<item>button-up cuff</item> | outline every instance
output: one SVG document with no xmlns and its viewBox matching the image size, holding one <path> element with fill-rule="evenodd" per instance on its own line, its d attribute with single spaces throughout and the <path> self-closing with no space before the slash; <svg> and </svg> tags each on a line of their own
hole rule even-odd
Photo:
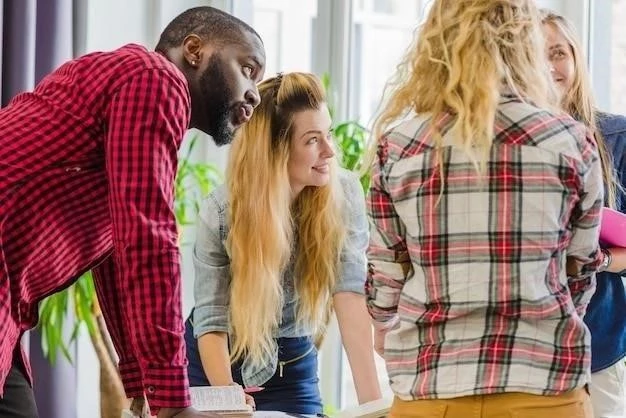
<svg viewBox="0 0 626 418">
<path fill-rule="evenodd" d="M 188 387 L 187 369 L 183 366 L 178 367 L 172 367 L 162 368 L 148 367 L 144 374 L 143 388 L 150 407 L 151 413 L 156 416 L 161 408 L 183 408 L 191 405 Z"/>
<path fill-rule="evenodd" d="M 142 397 L 144 390 L 142 380 L 141 370 L 137 361 L 133 359 L 129 360 L 120 360 L 119 367 L 120 376 L 122 381 L 127 398 L 131 399 L 137 397 Z"/>
</svg>

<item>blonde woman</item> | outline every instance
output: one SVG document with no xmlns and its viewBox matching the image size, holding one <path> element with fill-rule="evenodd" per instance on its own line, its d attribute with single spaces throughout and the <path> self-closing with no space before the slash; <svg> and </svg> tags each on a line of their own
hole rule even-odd
<svg viewBox="0 0 626 418">
<path fill-rule="evenodd" d="M 372 335 L 363 292 L 366 273 L 365 251 L 368 238 L 363 192 L 357 178 L 339 169 L 335 160 L 331 134 L 331 121 L 323 89 L 318 78 L 307 73 L 289 73 L 266 80 L 259 85 L 261 102 L 248 124 L 240 129 L 230 151 L 226 186 L 211 194 L 201 210 L 195 253 L 195 306 L 192 323 L 187 323 L 187 336 L 190 382 L 192 386 L 241 384 L 252 394 L 258 410 L 276 410 L 304 414 L 322 413 L 322 407 L 318 385 L 316 340 L 322 335 L 332 307 L 336 313 L 360 403 L 380 398 L 373 357 Z"/>
<path fill-rule="evenodd" d="M 589 382 L 590 336 L 582 318 L 594 288 L 594 273 L 603 258 L 598 246 L 600 212 L 603 200 L 601 168 L 595 143 L 583 125 L 555 109 L 556 97 L 547 95 L 551 88 L 539 14 L 533 0 L 435 0 L 414 44 L 407 53 L 391 86 L 392 90 L 375 127 L 378 137 L 371 190 L 368 199 L 372 227 L 368 255 L 370 264 L 367 284 L 368 306 L 375 325 L 375 346 L 384 356 L 395 397 L 391 417 L 592 417 L 591 405 L 584 387 Z"/>
<path fill-rule="evenodd" d="M 575 118 L 588 126 L 596 138 L 602 159 L 606 194 L 605 204 L 622 212 L 626 212 L 623 190 L 626 177 L 626 117 L 619 115 L 613 115 L 599 112 L 594 102 L 589 75 L 586 69 L 584 54 L 571 23 L 562 16 L 544 9 L 542 19 L 546 42 L 546 51 L 551 67 L 553 79 L 560 93 L 562 107 Z M 626 304 L 626 290 L 622 279 L 626 274 L 626 248 L 604 248 L 603 272 L 598 274 L 596 290 L 590 302 L 584 319 L 592 335 L 591 383 L 590 388 L 591 399 L 596 417 L 625 416 L 624 386 L 625 373 L 624 358 L 626 354 L 626 316 L 623 311 Z M 614 168 L 618 176 L 614 177 Z"/>
</svg>

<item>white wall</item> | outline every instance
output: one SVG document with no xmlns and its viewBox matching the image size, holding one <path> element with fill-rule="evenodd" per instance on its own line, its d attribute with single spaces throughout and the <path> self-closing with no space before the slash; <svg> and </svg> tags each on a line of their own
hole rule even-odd
<svg viewBox="0 0 626 418">
<path fill-rule="evenodd" d="M 610 111 L 611 103 L 611 56 L 613 41 L 612 39 L 614 22 L 612 18 L 612 13 L 613 5 L 611 0 L 589 0 L 590 4 L 590 34 L 588 59 L 594 91 L 599 109 Z"/>
<path fill-rule="evenodd" d="M 113 49 L 131 42 L 148 45 L 147 29 L 155 11 L 151 6 L 154 2 L 139 0 L 128 1 L 122 0 L 109 0 L 105 1 L 90 1 L 88 5 L 87 21 L 87 52 Z"/>
<path fill-rule="evenodd" d="M 554 10 L 558 10 L 562 9 L 562 5 L 567 1 L 565 0 L 537 0 L 536 3 L 538 7 L 547 8 Z"/>
<path fill-rule="evenodd" d="M 572 21 L 578 30 L 582 32 L 586 28 L 585 24 L 586 17 L 584 16 L 586 8 L 590 0 L 535 0 L 538 7 L 551 9 L 560 14 L 562 14 Z"/>
</svg>

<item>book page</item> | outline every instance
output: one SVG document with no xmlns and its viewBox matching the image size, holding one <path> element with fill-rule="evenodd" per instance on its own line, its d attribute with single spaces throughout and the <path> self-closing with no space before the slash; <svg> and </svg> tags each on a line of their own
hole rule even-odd
<svg viewBox="0 0 626 418">
<path fill-rule="evenodd" d="M 202 387 L 190 387 L 190 393 L 192 406 L 200 411 L 248 411 L 252 409 L 245 403 L 245 395 L 242 387 L 238 386 L 204 386 Z"/>
</svg>

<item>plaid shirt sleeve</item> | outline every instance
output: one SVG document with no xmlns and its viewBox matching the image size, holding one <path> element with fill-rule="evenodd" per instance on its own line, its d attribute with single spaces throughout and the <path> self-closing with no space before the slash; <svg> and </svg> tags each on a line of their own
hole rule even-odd
<svg viewBox="0 0 626 418">
<path fill-rule="evenodd" d="M 174 192 L 173 187 L 177 166 L 177 152 L 189 121 L 189 100 L 185 82 L 164 69 L 145 69 L 129 78 L 115 94 L 108 110 L 108 132 L 105 144 L 106 168 L 108 177 L 114 245 L 113 264 L 103 270 L 111 275 L 109 284 L 103 277 L 99 280 L 104 310 L 121 358 L 120 371 L 128 396 L 145 393 L 154 415 L 163 407 L 185 407 L 190 404 L 184 347 L 181 302 L 180 257 L 177 242 L 177 229 L 173 208 Z"/>
<path fill-rule="evenodd" d="M 124 311 L 120 299 L 106 296 L 123 294 L 118 283 L 113 279 L 115 276 L 115 264 L 112 257 L 108 257 L 105 261 L 92 270 L 93 272 L 96 288 L 98 298 L 106 324 L 109 324 L 108 331 L 120 357 L 118 366 L 127 398 L 139 397 L 143 395 L 142 381 L 138 363 L 134 356 L 131 340 L 127 328 L 119 325 L 126 323 L 122 316 Z"/>
<path fill-rule="evenodd" d="M 574 304 L 579 315 L 583 317 L 587 306 L 595 290 L 595 274 L 602 260 L 602 254 L 598 247 L 599 235 L 599 222 L 604 199 L 603 195 L 604 189 L 600 162 L 595 142 L 588 132 L 585 140 L 581 146 L 581 154 L 582 160 L 579 166 L 580 175 L 583 180 L 580 193 L 581 198 L 574 212 L 578 215 L 572 220 L 572 237 L 567 251 L 568 259 L 572 259 L 581 267 L 578 274 L 573 276 L 568 276 L 568 283 Z"/>
<path fill-rule="evenodd" d="M 366 283 L 366 293 L 368 310 L 375 322 L 383 323 L 392 320 L 396 315 L 399 300 L 403 285 L 410 267 L 410 263 L 405 238 L 405 228 L 395 210 L 390 196 L 385 189 L 385 166 L 388 143 L 384 138 L 378 149 L 377 156 L 372 173 L 372 181 L 367 199 L 367 207 L 370 220 L 370 242 L 368 250 L 368 273 Z"/>
</svg>

